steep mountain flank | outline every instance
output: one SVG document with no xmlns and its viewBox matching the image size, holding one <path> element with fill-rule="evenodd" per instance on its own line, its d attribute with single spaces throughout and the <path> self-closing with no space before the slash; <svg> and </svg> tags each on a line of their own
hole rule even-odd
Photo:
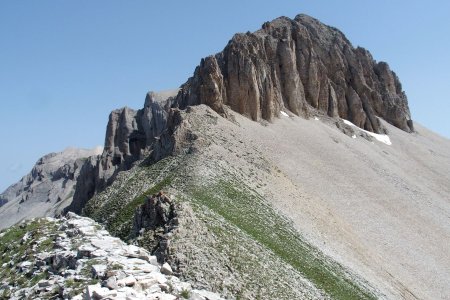
<svg viewBox="0 0 450 300">
<path fill-rule="evenodd" d="M 368 51 L 359 47 L 355 49 L 339 30 L 325 25 L 317 20 L 305 15 L 299 15 L 293 20 L 283 17 L 264 24 L 261 30 L 255 32 L 235 35 L 222 52 L 203 59 L 192 77 L 182 87 L 174 102 L 181 107 L 198 104 L 207 104 L 222 115 L 226 104 L 233 110 L 254 120 L 271 120 L 279 115 L 281 110 L 288 110 L 297 116 L 308 117 L 312 111 L 318 110 L 332 117 L 341 117 L 364 129 L 378 133 L 386 132 L 376 117 L 380 117 L 397 127 L 408 132 L 413 131 L 413 125 L 411 119 L 406 96 L 397 77 L 384 62 L 376 63 Z"/>
<path fill-rule="evenodd" d="M 362 299 L 366 298 L 397 299 L 439 299 L 448 297 L 449 273 L 446 246 L 449 242 L 450 229 L 446 220 L 449 212 L 450 142 L 417 125 L 418 133 L 410 134 L 382 121 L 390 133 L 391 145 L 375 140 L 368 140 L 365 132 L 354 127 L 352 136 L 345 135 L 332 122 L 283 116 L 270 124 L 254 122 L 228 109 L 229 118 L 223 118 L 206 105 L 197 105 L 180 112 L 182 121 L 179 128 L 195 137 L 178 152 L 152 164 L 136 164 L 128 171 L 120 172 L 113 184 L 90 200 L 84 210 L 86 214 L 106 226 L 114 235 L 152 250 L 155 233 L 151 226 L 134 226 L 136 218 L 141 221 L 142 207 L 148 198 L 162 190 L 173 197 L 177 210 L 177 229 L 161 232 L 161 238 L 167 246 L 164 257 L 176 274 L 196 287 L 209 289 L 230 298 L 238 296 L 243 299 Z M 136 227 L 141 229 L 136 237 Z"/>
<path fill-rule="evenodd" d="M 175 273 L 198 288 L 203 288 L 217 292 L 229 299 L 373 299 L 377 293 L 371 285 L 354 273 L 321 253 L 319 249 L 308 243 L 302 235 L 296 232 L 291 222 L 277 213 L 272 204 L 275 198 L 264 193 L 260 188 L 263 184 L 269 184 L 273 178 L 270 163 L 265 158 L 238 135 L 240 125 L 223 118 L 205 105 L 198 105 L 181 112 L 182 125 L 177 130 L 188 130 L 195 138 L 183 146 L 184 150 L 150 165 L 137 164 L 131 169 L 119 174 L 113 184 L 92 198 L 83 210 L 85 214 L 103 224 L 113 234 L 127 241 L 136 243 L 155 253 L 160 260 L 168 262 Z M 161 195 L 160 189 L 173 196 L 169 200 Z M 240 118 L 233 111 L 234 118 Z"/>
<path fill-rule="evenodd" d="M 77 170 L 81 174 L 78 178 L 72 202 L 66 211 L 80 212 L 88 200 L 111 184 L 119 172 L 130 169 L 135 162 L 145 158 L 149 162 L 155 162 L 173 153 L 177 146 L 193 138 L 188 132 L 176 137 L 172 135 L 182 121 L 178 109 L 185 109 L 191 105 L 205 104 L 225 117 L 229 108 L 256 121 L 261 120 L 271 121 L 285 111 L 307 118 L 313 114 L 325 114 L 332 118 L 343 118 L 364 129 L 378 133 L 387 132 L 378 117 L 407 132 L 414 131 L 406 96 L 396 75 L 385 62 L 376 63 L 368 51 L 361 48 L 354 48 L 341 32 L 305 15 L 299 15 L 293 19 L 282 17 L 264 24 L 261 30 L 251 33 L 235 35 L 221 53 L 203 59 L 191 78 L 177 90 L 147 94 L 143 109 L 135 110 L 126 107 L 113 111 L 110 115 L 106 133 L 104 150 L 101 156 L 88 158 Z M 0 205 L 5 205 L 17 191 L 9 190 L 0 196 Z"/>
<path fill-rule="evenodd" d="M 182 143 L 186 137 L 177 138 L 171 135 L 181 122 L 177 109 L 184 109 L 192 105 L 206 104 L 221 115 L 226 116 L 227 107 L 254 120 L 272 120 L 285 110 L 306 118 L 316 112 L 335 118 L 343 118 L 364 129 L 378 133 L 386 132 L 378 117 L 407 132 L 414 131 L 406 96 L 396 75 L 391 71 L 386 63 L 376 63 L 368 51 L 361 48 L 354 48 L 341 32 L 305 15 L 299 15 L 293 20 L 283 17 L 264 24 L 262 29 L 254 33 L 236 34 L 221 53 L 203 59 L 193 75 L 180 89 L 159 94 L 151 92 L 147 94 L 143 110 L 125 108 L 113 111 L 110 116 L 105 139 L 105 149 L 101 157 L 88 160 L 81 171 L 83 175 L 78 182 L 73 203 L 67 210 L 80 212 L 86 201 L 112 183 L 119 171 L 130 169 L 133 163 L 144 158 L 154 162 L 172 153 L 177 143 Z"/>
<path fill-rule="evenodd" d="M 94 157 L 102 152 L 102 147 L 90 150 L 70 148 L 58 153 L 52 153 L 40 158 L 29 174 L 25 176 L 17 183 L 11 186 L 4 192 L 0 196 L 0 202 L 4 202 L 0 209 L 0 229 L 10 226 L 22 219 L 28 219 L 34 217 L 53 216 L 61 211 L 72 202 L 76 183 L 80 174 L 81 169 L 88 157 Z"/>
</svg>

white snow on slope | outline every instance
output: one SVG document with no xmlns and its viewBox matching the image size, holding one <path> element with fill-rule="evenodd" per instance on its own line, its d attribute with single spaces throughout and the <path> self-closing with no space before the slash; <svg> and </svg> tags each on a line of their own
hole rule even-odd
<svg viewBox="0 0 450 300">
<path fill-rule="evenodd" d="M 289 115 L 283 111 L 280 111 L 281 114 L 286 117 L 289 117 Z"/>
<path fill-rule="evenodd" d="M 349 121 L 344 119 L 342 119 L 345 124 L 355 127 L 373 137 L 377 140 L 388 145 L 392 145 L 392 144 L 388 135 L 382 134 L 378 134 L 368 131 L 367 131 L 356 126 L 356 125 Z"/>
</svg>

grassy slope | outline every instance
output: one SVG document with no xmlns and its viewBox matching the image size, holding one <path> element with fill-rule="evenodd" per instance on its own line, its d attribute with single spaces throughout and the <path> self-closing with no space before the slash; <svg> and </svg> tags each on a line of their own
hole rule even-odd
<svg viewBox="0 0 450 300">
<path fill-rule="evenodd" d="M 132 221 L 136 207 L 144 203 L 145 197 L 158 192 L 163 189 L 171 183 L 171 178 L 170 174 L 176 167 L 177 159 L 171 158 L 162 160 L 151 166 L 138 166 L 134 171 L 123 172 L 122 176 L 117 179 L 112 186 L 102 193 L 90 200 L 84 209 L 84 214 L 96 220 L 105 224 L 111 234 L 119 237 L 125 240 L 129 238 L 132 225 Z"/>
<path fill-rule="evenodd" d="M 252 191 L 241 182 L 221 179 L 216 182 L 205 186 L 198 186 L 191 189 L 192 198 L 221 216 L 231 224 L 237 227 L 250 237 L 263 245 L 302 274 L 319 288 L 323 290 L 334 299 L 374 299 L 372 295 L 353 282 L 339 265 L 327 259 L 317 249 L 306 243 L 287 220 L 278 214 L 256 193 Z"/>
<path fill-rule="evenodd" d="M 207 209 L 216 219 L 220 218 L 235 230 L 224 231 L 217 226 L 208 225 L 208 231 L 225 244 L 230 243 L 230 235 L 240 234 L 242 239 L 250 239 L 252 243 L 256 243 L 297 271 L 328 295 L 335 299 L 372 299 L 374 296 L 352 280 L 351 276 L 341 266 L 322 255 L 318 250 L 307 243 L 296 231 L 288 220 L 278 214 L 262 196 L 232 176 L 222 176 L 218 179 L 202 178 L 201 183 L 189 176 L 191 170 L 187 170 L 180 162 L 181 157 L 169 157 L 151 166 L 144 167 L 140 166 L 124 180 L 115 183 L 107 190 L 107 197 L 99 195 L 90 202 L 86 208 L 85 213 L 95 219 L 106 223 L 108 230 L 117 236 L 127 239 L 131 228 L 134 209 L 143 202 L 145 195 L 151 194 L 163 189 L 168 189 L 186 196 L 182 198 L 193 206 L 199 217 Z M 248 265 L 248 261 L 234 261 L 233 266 Z M 280 276 L 279 281 L 283 282 L 283 270 L 279 269 L 276 274 Z M 130 194 L 131 186 L 140 193 Z M 247 276 L 258 278 L 259 274 L 243 274 Z M 254 261 L 255 265 L 263 262 Z M 246 249 L 250 252 L 257 249 Z"/>
<path fill-rule="evenodd" d="M 46 221 L 45 219 L 39 219 L 22 225 L 16 225 L 5 230 L 0 239 L 0 267 L 0 281 L 5 282 L 12 286 L 29 287 L 34 285 L 40 280 L 45 278 L 45 273 L 38 276 L 34 276 L 30 274 L 19 273 L 17 267 L 20 263 L 27 260 L 33 262 L 34 259 L 32 253 L 36 251 L 42 252 L 48 250 L 53 246 L 53 240 L 56 236 L 56 229 L 54 224 Z M 0 299 L 7 299 L 8 290 L 4 289 L 0 295 Z M 23 238 L 28 232 L 28 238 Z"/>
</svg>

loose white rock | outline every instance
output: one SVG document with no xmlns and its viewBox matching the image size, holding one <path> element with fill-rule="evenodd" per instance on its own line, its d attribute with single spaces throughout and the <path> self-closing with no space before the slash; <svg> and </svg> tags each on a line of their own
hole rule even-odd
<svg viewBox="0 0 450 300">
<path fill-rule="evenodd" d="M 172 269 L 168 263 L 164 263 L 161 268 L 160 271 L 162 274 L 167 275 L 172 275 L 173 273 Z"/>
<path fill-rule="evenodd" d="M 136 280 L 133 276 L 129 276 L 125 278 L 120 280 L 117 282 L 118 286 L 122 287 L 126 286 L 130 287 L 135 285 L 136 284 Z"/>
</svg>

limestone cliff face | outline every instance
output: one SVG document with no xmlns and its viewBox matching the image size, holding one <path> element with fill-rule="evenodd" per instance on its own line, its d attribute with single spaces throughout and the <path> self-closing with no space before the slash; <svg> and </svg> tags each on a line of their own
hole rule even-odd
<svg viewBox="0 0 450 300">
<path fill-rule="evenodd" d="M 370 53 L 361 47 L 354 48 L 340 31 L 305 15 L 299 15 L 293 19 L 282 17 L 264 24 L 261 30 L 252 33 L 236 34 L 221 53 L 203 59 L 192 77 L 182 87 L 173 104 L 183 108 L 189 105 L 207 104 L 219 113 L 224 113 L 224 105 L 254 120 L 271 120 L 279 115 L 281 110 L 286 109 L 299 116 L 308 117 L 315 109 L 333 117 L 340 117 L 349 120 L 361 128 L 378 133 L 385 131 L 376 117 L 380 117 L 397 127 L 408 132 L 413 130 L 407 98 L 396 75 L 385 62 L 375 62 Z"/>
</svg>

